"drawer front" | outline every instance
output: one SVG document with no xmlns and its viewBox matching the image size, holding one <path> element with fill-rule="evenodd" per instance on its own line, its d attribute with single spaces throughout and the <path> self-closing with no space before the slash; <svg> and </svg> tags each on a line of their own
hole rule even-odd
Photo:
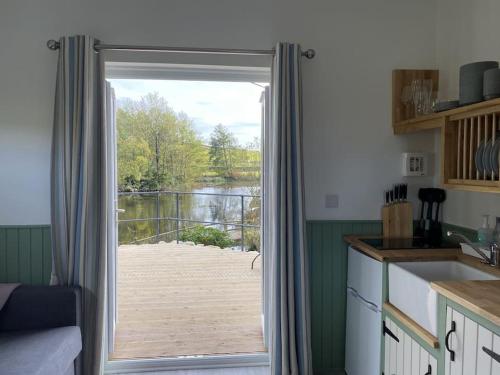
<svg viewBox="0 0 500 375">
<path fill-rule="evenodd" d="M 446 332 L 445 343 L 445 375 L 500 375 L 500 337 L 484 327 L 455 310 L 447 306 Z"/>
<path fill-rule="evenodd" d="M 385 323 L 388 331 L 384 336 L 384 375 L 437 375 L 437 360 L 431 355 L 405 332 L 392 320 L 386 316 Z"/>
</svg>

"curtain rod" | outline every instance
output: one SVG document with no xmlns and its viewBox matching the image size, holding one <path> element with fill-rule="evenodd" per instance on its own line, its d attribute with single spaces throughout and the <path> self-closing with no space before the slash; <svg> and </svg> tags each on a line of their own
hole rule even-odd
<svg viewBox="0 0 500 375">
<path fill-rule="evenodd" d="M 265 50 L 239 49 L 229 49 L 207 48 L 174 47 L 160 46 L 144 46 L 126 45 L 104 44 L 95 44 L 94 49 L 98 52 L 102 50 L 129 51 L 154 52 L 190 53 L 207 54 L 247 55 L 269 55 L 273 56 L 275 53 L 275 49 Z M 52 39 L 47 42 L 47 47 L 51 50 L 58 50 L 61 44 L 57 41 Z M 311 59 L 315 57 L 315 50 L 309 49 L 302 52 L 302 56 Z"/>
</svg>

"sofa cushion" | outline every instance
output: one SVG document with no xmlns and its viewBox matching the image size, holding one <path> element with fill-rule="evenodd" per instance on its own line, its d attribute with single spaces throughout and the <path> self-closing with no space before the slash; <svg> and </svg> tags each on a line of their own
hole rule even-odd
<svg viewBox="0 0 500 375">
<path fill-rule="evenodd" d="M 4 307 L 0 312 L 0 331 L 40 330 L 45 329 L 80 325 L 81 303 L 80 288 L 76 287 L 50 286 L 37 286 L 21 285 L 13 291 Z"/>
<path fill-rule="evenodd" d="M 44 330 L 32 331 L 8 332 L 0 333 L 0 367 L 2 375 L 49 375 L 66 374 L 69 368 L 81 350 L 82 349 L 80 328 L 75 326 L 70 326 Z"/>
</svg>

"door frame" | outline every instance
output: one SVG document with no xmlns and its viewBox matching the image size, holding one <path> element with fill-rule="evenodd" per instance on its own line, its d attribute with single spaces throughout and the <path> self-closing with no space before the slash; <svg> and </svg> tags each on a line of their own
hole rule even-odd
<svg viewBox="0 0 500 375">
<path fill-rule="evenodd" d="M 109 374 L 148 371 L 183 370 L 209 368 L 250 367 L 262 367 L 270 365 L 270 357 L 268 352 L 260 353 L 217 355 L 199 357 L 195 356 L 178 358 L 167 357 L 163 358 L 121 360 L 109 360 L 109 353 L 113 350 L 115 328 L 117 315 L 116 300 L 116 249 L 118 245 L 117 235 L 118 231 L 116 161 L 116 132 L 114 121 L 108 123 L 109 134 L 107 147 L 108 153 L 113 159 L 111 170 L 114 175 L 113 182 L 113 191 L 109 193 L 109 209 L 110 217 L 114 218 L 113 224 L 108 226 L 108 230 L 115 231 L 108 234 L 114 239 L 115 247 L 108 252 L 107 308 L 106 331 L 106 354 L 105 373 Z M 151 63 L 143 62 L 118 61 L 108 57 L 105 61 L 105 79 L 172 79 L 241 82 L 271 82 L 271 66 L 270 62 L 261 66 L 228 66 L 214 65 Z M 262 246 L 262 304 L 262 322 L 264 345 L 267 350 L 270 346 L 270 276 L 266 260 L 270 260 L 270 253 Z M 265 184 L 261 183 L 261 196 L 263 196 Z"/>
<path fill-rule="evenodd" d="M 105 122 L 108 138 L 107 136 L 106 154 L 108 162 L 108 182 L 109 182 L 107 194 L 108 208 L 107 259 L 107 278 L 106 282 L 107 292 L 107 298 L 105 312 L 107 320 L 105 325 L 106 361 L 108 357 L 108 354 L 114 350 L 115 338 L 115 332 L 117 320 L 116 299 L 116 251 L 118 244 L 118 234 L 117 187 L 117 172 L 116 163 L 117 159 L 115 118 L 116 102 L 114 91 L 108 81 L 104 81 L 104 94 L 105 98 L 104 102 Z"/>
<path fill-rule="evenodd" d="M 265 156 L 270 148 L 269 129 L 271 122 L 271 86 L 264 87 L 261 99 L 262 106 L 261 131 L 261 152 L 262 156 L 261 161 L 261 232 L 260 230 L 261 242 L 262 272 L 262 296 L 263 300 L 262 309 L 262 321 L 264 344 L 267 350 L 271 347 L 270 322 L 271 311 L 270 310 L 271 302 L 270 298 L 271 294 L 270 288 L 271 284 L 271 274 L 270 270 L 271 258 L 271 252 L 266 250 L 270 247 L 270 240 L 269 232 L 263 229 L 271 227 L 267 221 L 270 216 L 269 211 L 269 206 L 267 203 L 267 192 L 270 188 L 270 180 L 269 176 L 270 166 L 270 158 Z"/>
</svg>

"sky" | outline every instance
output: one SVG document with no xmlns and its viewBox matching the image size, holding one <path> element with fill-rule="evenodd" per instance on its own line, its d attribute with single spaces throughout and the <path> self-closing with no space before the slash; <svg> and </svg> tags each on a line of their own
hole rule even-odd
<svg viewBox="0 0 500 375">
<path fill-rule="evenodd" d="M 205 141 L 209 140 L 210 134 L 216 125 L 220 123 L 228 127 L 241 145 L 245 145 L 253 141 L 255 137 L 260 139 L 261 133 L 261 106 L 260 99 L 264 84 L 255 84 L 247 82 L 184 81 L 176 80 L 145 80 L 123 79 L 109 79 L 115 91 L 118 104 L 125 98 L 136 100 L 149 93 L 157 92 L 166 99 L 170 107 L 176 112 L 185 112 L 193 122 L 196 131 L 202 136 Z"/>
</svg>

